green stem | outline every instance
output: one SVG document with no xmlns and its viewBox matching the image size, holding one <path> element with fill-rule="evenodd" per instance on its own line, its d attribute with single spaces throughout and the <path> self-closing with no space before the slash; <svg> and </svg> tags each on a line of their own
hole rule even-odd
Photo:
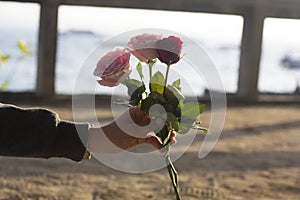
<svg viewBox="0 0 300 200">
<path fill-rule="evenodd" d="M 149 60 L 148 64 L 147 62 L 149 69 L 149 88 L 151 88 L 151 82 L 153 67 L 155 63 L 155 60 Z"/>
<path fill-rule="evenodd" d="M 165 82 L 164 86 L 166 87 L 168 77 L 169 73 L 170 65 L 167 65 L 167 69 L 165 78 Z"/>
<path fill-rule="evenodd" d="M 152 76 L 152 71 L 153 65 L 151 64 L 149 64 L 149 73 L 150 81 Z"/>
<path fill-rule="evenodd" d="M 166 146 L 167 150 L 167 151 L 165 159 L 166 159 L 167 167 L 172 184 L 175 192 L 176 198 L 176 200 L 181 200 L 180 193 L 179 193 L 178 176 L 177 171 L 176 171 L 174 166 L 170 158 L 170 144 Z"/>
<path fill-rule="evenodd" d="M 152 69 L 156 61 L 154 60 L 149 60 L 147 64 L 148 64 L 149 68 L 149 76 L 151 77 L 149 77 L 151 81 L 152 73 Z"/>
</svg>

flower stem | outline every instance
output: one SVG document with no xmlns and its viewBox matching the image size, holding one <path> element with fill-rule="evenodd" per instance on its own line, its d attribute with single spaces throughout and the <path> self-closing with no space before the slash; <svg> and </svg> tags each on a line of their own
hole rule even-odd
<svg viewBox="0 0 300 200">
<path fill-rule="evenodd" d="M 152 76 L 152 71 L 153 65 L 151 64 L 149 64 L 149 75 L 150 81 Z"/>
<path fill-rule="evenodd" d="M 156 61 L 154 60 L 149 60 L 149 62 L 147 63 L 149 67 L 149 76 L 151 77 L 149 77 L 151 81 L 152 73 L 152 69 Z"/>
<path fill-rule="evenodd" d="M 149 60 L 149 62 L 147 64 L 149 68 L 149 88 L 151 88 L 151 84 L 152 72 L 153 67 L 156 61 L 154 60 Z"/>
<path fill-rule="evenodd" d="M 167 69 L 165 78 L 165 82 L 164 86 L 166 87 L 168 77 L 169 73 L 170 65 L 167 65 Z"/>
<path fill-rule="evenodd" d="M 175 192 L 176 198 L 176 200 L 181 200 L 180 193 L 179 193 L 178 176 L 177 171 L 176 171 L 174 166 L 170 158 L 170 144 L 168 144 L 166 148 L 167 150 L 165 158 L 166 159 L 167 167 L 172 184 Z"/>
</svg>

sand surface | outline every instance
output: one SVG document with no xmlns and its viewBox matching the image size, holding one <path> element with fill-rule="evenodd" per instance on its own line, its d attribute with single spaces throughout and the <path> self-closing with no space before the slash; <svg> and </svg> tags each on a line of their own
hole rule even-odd
<svg viewBox="0 0 300 200">
<path fill-rule="evenodd" d="M 203 138 L 202 134 L 196 137 L 192 146 L 174 163 L 179 173 L 179 180 L 183 200 L 218 199 L 259 199 L 263 200 L 276 199 L 288 199 L 295 200 L 300 199 L 300 105 L 257 105 L 245 106 L 232 106 L 228 108 L 224 130 L 219 141 L 211 153 L 203 159 L 198 158 L 199 149 Z M 52 159 L 48 160 L 0 157 L 0 199 L 63 199 L 142 200 L 146 199 L 153 200 L 167 199 L 174 200 L 169 178 L 166 170 L 162 169 L 158 171 L 140 174 L 135 174 L 120 172 L 105 166 L 94 159 L 77 163 L 64 159 Z M 72 120 L 72 111 L 70 105 L 40 104 L 57 112 L 62 119 Z M 110 120 L 111 114 L 105 104 L 96 111 L 103 122 Z M 208 110 L 203 117 L 204 124 L 208 124 L 210 114 Z M 30 107 L 31 105 L 18 104 L 25 107 Z M 84 117 L 89 118 L 89 113 Z"/>
</svg>

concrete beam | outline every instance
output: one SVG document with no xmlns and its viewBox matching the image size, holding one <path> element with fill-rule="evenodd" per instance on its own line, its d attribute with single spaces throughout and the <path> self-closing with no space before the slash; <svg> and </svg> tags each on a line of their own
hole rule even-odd
<svg viewBox="0 0 300 200">
<path fill-rule="evenodd" d="M 55 93 L 55 75 L 56 55 L 57 33 L 58 4 L 54 2 L 49 1 L 45 1 L 39 5 L 41 5 L 40 14 L 39 36 L 38 41 L 38 69 L 36 87 L 36 94 L 39 96 L 53 96 Z"/>
<path fill-rule="evenodd" d="M 258 96 L 258 88 L 257 90 L 260 63 L 262 43 L 264 20 L 265 17 L 262 10 L 255 8 L 251 8 L 244 16 L 244 22 L 242 40 L 241 48 L 240 63 L 238 85 L 238 89 L 237 96 L 241 99 L 247 101 L 251 101 L 253 102 L 257 100 Z"/>
<path fill-rule="evenodd" d="M 300 1 L 298 0 L 221 0 L 172 0 L 172 2 L 169 0 L 125 0 L 127 1 L 113 0 L 59 0 L 61 5 L 71 5 L 94 6 L 105 7 L 128 8 L 144 9 L 163 10 L 175 11 L 198 12 L 202 12 L 222 14 L 230 14 L 243 15 L 245 11 L 249 7 L 254 7 L 264 9 L 265 15 L 280 15 L 281 17 L 292 18 L 300 18 L 300 11 L 299 13 Z"/>
<path fill-rule="evenodd" d="M 28 3 L 39 3 L 41 6 L 38 54 L 38 69 L 36 93 L 41 96 L 50 96 L 55 94 L 55 68 L 57 29 L 57 25 L 58 5 L 92 6 L 106 7 L 163 10 L 176 11 L 201 12 L 223 14 L 234 14 L 244 16 L 244 23 L 241 50 L 238 89 L 237 94 L 239 98 L 249 101 L 256 101 L 258 96 L 257 90 L 262 40 L 264 19 L 267 17 L 275 17 L 300 19 L 300 11 L 299 13 L 300 4 L 300 0 L 208 0 L 171 0 L 136 0 L 54 0 L 0 0 L 1 1 L 8 1 Z"/>
</svg>

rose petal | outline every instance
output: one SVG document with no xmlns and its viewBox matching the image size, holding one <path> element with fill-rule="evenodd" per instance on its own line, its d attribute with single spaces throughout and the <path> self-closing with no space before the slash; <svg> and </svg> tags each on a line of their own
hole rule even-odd
<svg viewBox="0 0 300 200">
<path fill-rule="evenodd" d="M 180 38 L 173 36 L 169 36 L 168 38 L 164 38 L 161 40 L 157 42 L 157 48 L 158 58 L 161 62 L 166 64 L 168 65 L 176 63 L 180 60 L 180 56 L 182 48 L 182 42 L 180 39 Z"/>
<path fill-rule="evenodd" d="M 97 82 L 100 84 L 104 86 L 110 86 L 110 87 L 118 85 L 118 84 L 126 79 L 129 75 L 131 71 L 130 62 L 129 64 L 130 56 L 130 52 L 126 49 L 119 49 L 119 48 L 105 54 L 98 62 L 93 74 L 101 78 L 102 79 Z"/>
<path fill-rule="evenodd" d="M 144 33 L 146 34 L 139 35 L 132 38 L 128 44 L 128 46 L 132 49 L 131 52 L 131 53 L 141 61 L 144 62 L 157 58 L 157 53 L 156 48 L 157 40 L 158 42 L 161 38 L 161 36 L 159 35 Z"/>
</svg>

